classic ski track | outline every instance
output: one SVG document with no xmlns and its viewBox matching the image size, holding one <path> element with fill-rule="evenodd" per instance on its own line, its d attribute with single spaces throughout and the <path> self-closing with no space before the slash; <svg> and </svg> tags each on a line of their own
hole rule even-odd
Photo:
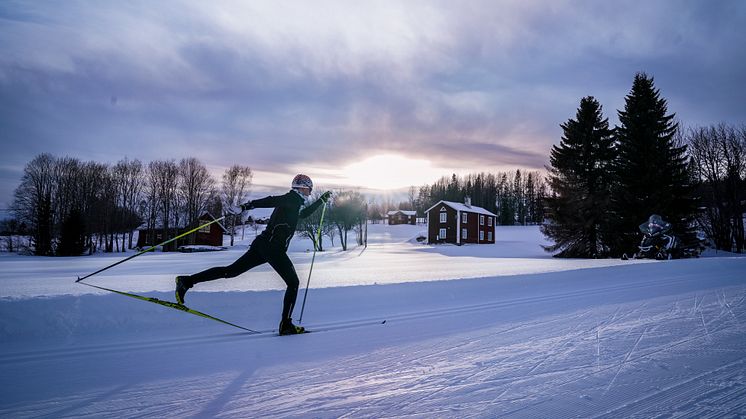
<svg viewBox="0 0 746 419">
<path fill-rule="evenodd" d="M 633 347 L 628 351 L 626 356 L 624 360 L 619 364 L 619 367 L 611 381 L 607 387 L 603 394 L 605 396 L 612 387 L 624 366 L 626 365 L 630 358 L 632 354 L 637 348 L 640 342 L 645 334 L 648 330 L 647 326 L 637 339 Z"/>
<path fill-rule="evenodd" d="M 686 337 L 672 343 L 670 342 L 662 346 L 653 348 L 652 350 L 627 359 L 627 363 L 631 363 L 640 360 L 648 358 L 659 353 L 669 351 L 672 349 L 687 343 L 701 339 L 706 338 L 705 334 L 693 335 L 691 334 Z M 618 366 L 615 362 L 614 364 L 589 373 L 579 377 L 575 377 L 557 384 L 556 386 L 561 386 L 587 378 L 605 371 L 612 370 Z M 728 328 L 724 326 L 713 331 L 714 334 Z"/>
<path fill-rule="evenodd" d="M 379 400 L 373 400 L 358 407 L 343 417 L 358 416 L 355 414 L 376 407 L 380 416 L 391 417 L 398 417 L 415 416 L 434 412 L 425 412 L 413 413 L 408 408 L 445 390 L 442 386 L 424 395 L 419 392 L 417 397 L 408 397 L 393 405 L 381 405 Z M 484 380 L 478 383 L 483 384 L 503 384 L 507 381 L 522 381 L 544 377 L 552 377 L 574 371 L 586 371 L 595 370 L 556 384 L 556 386 L 560 386 L 588 378 L 607 371 L 612 371 L 620 366 L 619 361 L 599 370 L 596 365 L 583 365 L 576 367 L 556 369 L 539 373 L 532 372 L 524 375 Z M 659 353 L 672 350 L 676 347 L 706 337 L 702 333 L 685 337 L 674 342 L 669 342 L 665 345 L 655 347 L 648 351 L 635 355 L 636 350 L 646 331 L 637 338 L 632 349 L 623 354 L 625 365 L 645 359 Z M 481 370 L 466 376 L 460 377 L 459 382 L 448 386 L 449 390 L 471 385 L 466 383 L 470 378 L 486 371 Z M 617 307 L 616 312 L 600 325 L 594 326 L 587 330 L 593 331 L 612 324 L 613 320 L 618 320 L 618 314 L 621 308 Z M 641 306 L 625 312 L 624 318 L 628 318 L 632 314 L 645 306 Z M 490 368 L 496 369 L 507 357 L 491 363 Z M 495 403 L 506 401 L 499 398 L 485 404 L 488 406 Z M 647 321 L 646 330 L 650 328 L 657 319 Z M 583 335 L 581 333 L 568 337 L 567 341 Z M 433 356 L 446 352 L 446 349 L 430 354 Z M 717 333 L 729 327 L 724 327 L 711 331 Z M 572 328 L 576 331 L 583 324 L 581 323 Z M 378 374 L 374 374 L 369 378 L 373 379 L 378 378 Z M 672 316 L 676 319 L 684 319 L 680 316 Z M 565 329 L 558 333 L 563 334 Z M 474 416 L 483 416 L 479 413 Z M 575 317 L 581 319 L 582 315 Z M 525 406 L 518 409 L 526 409 Z M 482 404 L 486 402 L 478 402 Z"/>
<path fill-rule="evenodd" d="M 548 360 L 561 354 L 553 352 L 548 354 L 527 374 L 516 377 L 506 377 L 499 379 L 490 379 L 479 381 L 484 384 L 503 384 L 507 381 L 512 381 L 526 377 L 530 378 L 544 376 L 551 376 L 561 372 L 585 370 L 587 366 L 568 368 L 560 371 L 554 370 L 534 375 L 533 371 Z M 422 401 L 430 399 L 434 396 L 446 390 L 446 387 L 439 387 L 422 395 L 418 394 L 406 398 L 398 403 L 379 411 L 381 417 L 403 417 L 408 416 L 412 414 L 390 416 L 382 413 L 399 412 L 406 406 L 415 405 Z M 447 390 L 452 390 L 473 385 L 467 382 L 475 376 L 491 373 L 505 361 L 510 360 L 511 355 L 494 362 L 490 362 L 488 367 L 459 378 L 457 382 L 449 384 Z M 471 340 L 469 344 L 479 343 L 485 337 L 516 330 L 525 329 L 558 322 L 567 322 L 566 317 L 561 316 L 544 321 L 525 324 L 500 331 L 496 333 L 486 333 Z M 578 332 L 579 327 L 583 326 L 583 320 L 594 310 L 589 310 L 574 317 L 575 324 L 572 328 L 573 335 L 569 336 L 565 335 L 558 336 L 562 341 L 555 344 L 555 347 L 563 347 L 585 334 L 586 330 Z M 343 417 L 355 417 L 357 412 L 376 406 L 373 401 L 354 410 Z M 453 351 L 455 347 L 429 354 L 424 357 L 419 357 L 418 360 L 430 358 L 443 353 Z M 612 319 L 602 323 L 608 325 L 615 318 L 621 308 L 617 307 Z M 508 388 L 499 397 L 505 394 L 513 386 L 508 383 Z M 593 326 L 590 330 L 595 330 L 599 326 Z"/>
<path fill-rule="evenodd" d="M 157 349 L 182 346 L 187 343 L 190 344 L 203 345 L 230 341 L 240 339 L 244 339 L 248 336 L 254 336 L 257 334 L 245 332 L 245 333 L 238 332 L 206 336 L 193 336 L 178 338 L 154 340 L 146 342 L 140 341 L 115 343 L 98 345 L 87 345 L 19 353 L 8 353 L 0 355 L 0 364 L 5 364 L 19 362 L 29 362 L 41 359 L 59 359 L 109 353 L 127 352 L 133 350 L 138 350 Z"/>
<path fill-rule="evenodd" d="M 452 352 L 463 347 L 479 343 L 485 338 L 516 331 L 548 324 L 567 321 L 564 317 L 558 317 L 547 320 L 517 325 L 500 330 L 496 332 L 491 331 L 475 336 L 473 340 L 441 350 L 429 353 L 425 355 L 417 357 L 417 361 L 421 363 L 447 353 Z M 410 405 L 413 402 L 424 400 L 442 390 L 442 388 L 422 396 L 418 393 L 408 397 L 398 403 L 388 407 L 380 412 L 381 413 L 393 410 L 398 411 L 402 410 L 402 406 Z M 375 401 L 371 401 L 350 411 L 340 417 L 355 417 L 358 412 L 365 410 L 376 405 Z M 506 357 L 499 361 L 491 363 L 490 367 L 472 374 L 470 377 L 484 373 L 497 366 L 503 361 L 511 357 Z M 383 373 L 395 372 L 396 366 L 390 366 L 383 369 L 377 370 L 373 375 L 379 375 Z M 387 416 L 382 414 L 380 416 Z M 400 417 L 396 415 L 394 417 Z"/>
<path fill-rule="evenodd" d="M 589 310 L 580 315 L 576 316 L 575 320 L 579 320 L 569 333 L 575 333 L 569 336 L 565 335 L 559 337 L 561 341 L 556 343 L 545 357 L 544 357 L 525 374 L 517 377 L 505 378 L 498 380 L 486 380 L 482 383 L 496 383 L 510 380 L 511 381 L 518 379 L 533 378 L 545 375 L 554 375 L 560 372 L 564 372 L 580 370 L 585 370 L 588 366 L 576 367 L 560 370 L 555 370 L 537 374 L 533 372 L 547 361 L 560 355 L 553 349 L 562 348 L 587 333 L 612 324 L 614 321 L 623 319 L 645 305 L 644 304 L 639 307 L 628 312 L 617 320 L 617 316 L 622 307 L 617 307 L 611 318 L 598 325 L 594 326 L 590 329 L 576 332 L 583 324 L 582 320 L 594 311 Z M 485 373 L 498 366 L 501 362 L 494 362 L 485 370 L 481 370 L 468 376 L 462 378 L 455 384 L 448 385 L 450 389 L 461 387 L 463 382 L 477 375 Z M 559 317 L 546 321 L 523 325 L 522 327 L 509 328 L 512 330 L 532 327 L 541 324 L 556 322 L 566 322 L 566 317 Z M 414 403 L 425 400 L 446 389 L 440 388 L 421 397 L 415 398 Z M 511 383 L 492 403 L 502 398 L 513 387 Z M 386 410 L 400 410 L 405 403 L 403 402 Z M 500 361 L 505 361 L 511 357 L 506 357 Z M 442 353 L 447 351 L 441 351 L 437 353 Z"/>
<path fill-rule="evenodd" d="M 600 295 L 619 290 L 634 290 L 657 287 L 691 281 L 691 279 L 676 279 L 668 281 L 653 283 L 640 283 L 632 285 L 617 285 L 606 287 L 595 288 L 573 292 L 548 294 L 536 297 L 527 297 L 468 305 L 436 309 L 393 315 L 362 319 L 350 322 L 335 322 L 312 324 L 307 328 L 315 330 L 321 328 L 325 330 L 333 330 L 343 328 L 355 327 L 361 323 L 372 324 L 380 323 L 384 317 L 387 322 L 396 321 L 417 320 L 425 318 L 432 318 L 490 310 L 506 308 L 528 304 L 552 302 L 569 298 Z"/>
<path fill-rule="evenodd" d="M 458 349 L 475 344 L 475 342 L 481 342 L 484 338 L 516 331 L 516 330 L 523 329 L 554 322 L 560 321 L 563 319 L 551 319 L 551 320 L 536 322 L 529 324 L 523 324 L 496 331 L 498 332 L 491 331 L 475 336 L 474 340 L 459 344 L 418 357 L 417 360 L 420 363 L 440 356 L 447 353 L 456 351 Z M 421 400 L 429 396 L 419 397 L 416 394 L 408 397 L 404 400 L 384 410 L 381 413 L 391 410 L 400 410 L 401 406 L 410 404 L 413 399 Z M 372 407 L 368 404 L 354 409 L 340 417 L 355 417 L 357 412 Z M 379 375 L 383 372 L 395 372 L 395 366 L 390 366 L 381 370 L 377 370 L 373 375 Z M 476 373 L 481 373 L 484 371 L 479 371 Z M 381 416 L 386 416 L 382 414 Z"/>
<path fill-rule="evenodd" d="M 406 313 L 378 318 L 368 318 L 345 322 L 328 322 L 308 325 L 307 330 L 314 332 L 325 332 L 380 325 L 384 322 L 407 321 L 432 318 L 507 308 L 529 304 L 548 302 L 567 299 L 600 295 L 620 290 L 633 290 L 657 287 L 692 281 L 686 277 L 663 282 L 627 284 L 581 290 L 573 292 L 549 294 L 535 297 L 527 297 L 483 303 Z M 218 335 L 207 337 L 190 337 L 142 342 L 133 342 L 125 344 L 119 344 L 87 346 L 80 346 L 72 348 L 54 349 L 31 354 L 27 353 L 9 353 L 0 355 L 0 363 L 27 361 L 32 361 L 41 357 L 49 356 L 57 358 L 80 356 L 102 353 L 126 351 L 138 349 L 156 349 L 179 345 L 185 342 L 193 342 L 199 344 L 206 344 L 225 341 L 251 339 L 262 339 L 278 336 L 275 329 L 263 329 L 258 333 L 242 332 Z M 627 317 L 627 312 L 622 318 Z"/>
<path fill-rule="evenodd" d="M 386 399 L 378 397 L 357 406 L 349 416 L 358 416 L 354 413 L 361 413 L 360 416 L 370 416 L 370 408 L 379 409 L 379 413 L 387 412 L 378 416 L 398 417 L 419 416 L 434 416 L 441 410 L 437 408 L 427 409 L 428 404 L 416 412 L 418 401 L 423 401 L 436 396 L 444 391 L 468 387 L 472 378 L 490 371 L 508 371 L 503 363 L 512 357 L 500 357 L 487 364 L 487 368 L 481 368 L 468 376 L 460 375 L 453 377 L 459 379 L 458 383 L 448 388 L 434 387 L 425 395 L 414 386 L 412 396 L 393 404 L 387 404 Z M 684 312 L 672 314 L 660 313 L 652 318 L 645 319 L 641 324 L 633 317 L 637 311 L 647 306 L 642 304 L 637 307 L 625 309 L 620 317 L 623 306 L 617 306 L 614 312 L 602 324 L 588 325 L 586 313 L 573 316 L 574 324 L 565 328 L 551 329 L 555 335 L 544 340 L 560 338 L 564 335 L 568 340 L 582 336 L 585 331 L 593 332 L 612 326 L 616 321 L 624 322 L 614 329 L 616 336 L 622 336 L 632 328 L 642 327 L 651 328 L 658 321 L 670 319 L 682 321 L 688 318 L 699 323 L 698 313 Z M 599 370 L 593 371 L 594 364 L 581 364 L 567 368 L 538 372 L 534 369 L 530 374 L 483 380 L 478 380 L 478 384 L 491 384 L 504 385 L 506 380 L 518 382 L 545 377 L 554 379 L 561 378 L 568 372 L 579 372 L 580 376 L 568 377 L 571 379 L 551 384 L 556 388 L 610 371 L 620 366 L 618 361 Z M 745 361 L 745 356 L 725 366 L 708 371 L 702 372 L 695 376 L 685 377 L 656 392 L 634 400 L 622 400 L 622 404 L 618 406 L 605 405 L 606 411 L 597 416 L 618 416 L 618 412 L 628 413 L 627 410 L 668 391 L 672 391 L 691 382 L 704 378 Z M 642 339 L 641 334 L 632 349 L 620 355 L 628 365 L 697 340 L 704 339 L 708 336 L 701 327 L 688 329 L 689 334 L 676 341 L 668 341 L 663 345 L 636 351 Z M 555 322 L 568 322 L 567 317 L 559 315 L 545 320 L 508 327 L 497 332 L 493 330 L 473 336 L 477 340 L 460 344 L 456 347 L 443 348 L 413 359 L 424 360 L 442 358 L 442 355 L 450 352 L 457 353 L 467 346 L 473 344 L 484 348 L 482 341 L 495 334 L 508 333 L 518 330 L 527 329 Z M 531 409 L 552 399 L 535 399 L 540 393 L 541 388 L 528 387 L 529 394 L 512 397 L 509 401 L 521 403 L 513 409 L 488 415 L 492 417 L 514 414 Z M 715 302 L 704 304 L 704 296 L 696 307 L 702 312 L 707 312 L 709 320 L 708 325 L 723 317 L 727 317 L 728 323 L 708 330 L 712 337 L 724 330 L 733 331 L 733 325 L 739 324 L 725 311 L 718 312 Z M 399 361 L 392 363 L 385 363 L 383 369 L 366 374 L 373 379 L 380 378 L 382 371 L 394 374 L 403 366 Z M 483 417 L 496 402 L 505 407 L 505 400 L 498 400 L 493 402 L 483 401 L 476 402 L 474 407 L 481 406 L 484 410 L 470 416 Z M 235 340 L 248 338 L 239 333 L 228 335 L 212 336 L 201 340 L 216 339 Z M 325 405 L 321 404 L 306 411 L 306 414 L 313 416 L 314 408 L 324 409 Z M 360 361 L 365 360 L 370 354 L 364 354 L 351 358 Z M 574 336 L 566 336 L 570 327 L 574 332 L 583 329 Z M 178 341 L 190 341 L 190 338 L 169 339 L 172 343 Z M 453 415 L 455 410 L 446 410 L 444 415 Z M 286 415 L 292 414 L 292 410 L 281 409 Z M 736 306 L 737 313 L 742 314 L 742 307 Z M 103 347 L 117 346 L 112 344 L 98 346 Z M 440 384 L 423 382 L 431 386 Z M 261 336 L 251 336 L 252 340 Z M 553 347 L 561 346 L 561 342 Z M 274 414 L 279 412 L 270 410 Z M 418 400 L 412 401 L 416 396 Z M 423 347 L 424 351 L 430 350 Z"/>
<path fill-rule="evenodd" d="M 547 354 L 536 364 L 528 371 L 527 375 L 531 375 L 542 365 L 547 361 L 558 356 L 557 352 L 579 337 L 587 333 L 584 331 L 577 335 L 577 330 L 581 325 L 583 323 L 577 323 L 575 327 L 568 333 L 571 335 L 567 337 L 558 342 L 549 349 Z M 592 310 L 588 310 L 587 312 L 580 316 L 581 319 L 587 316 L 593 312 Z"/>
<path fill-rule="evenodd" d="M 577 330 L 583 323 L 578 323 L 569 331 L 564 335 L 558 336 L 562 341 L 552 346 L 545 356 L 525 374 L 513 377 L 512 383 L 507 386 L 499 395 L 490 402 L 494 404 L 502 399 L 514 386 L 517 381 L 523 381 L 545 375 L 553 375 L 557 373 L 557 370 L 540 373 L 535 373 L 536 370 L 547 361 L 560 355 L 555 351 L 560 348 L 564 348 L 567 344 L 588 333 L 598 329 L 598 326 L 593 327 L 588 331 L 585 330 L 578 333 Z M 618 307 L 608 324 L 614 321 L 621 307 Z M 588 366 L 583 366 L 579 368 L 571 368 L 562 370 L 562 372 L 579 369 L 584 370 Z M 581 317 L 588 313 L 582 315 L 577 317 Z"/>
<path fill-rule="evenodd" d="M 637 345 L 639 345 L 640 340 L 636 341 L 635 348 L 628 352 L 624 362 L 627 364 L 639 361 L 660 353 L 669 351 L 677 347 L 690 342 L 702 339 L 706 339 L 707 335 L 703 333 L 692 335 L 696 330 L 687 336 L 674 342 L 669 342 L 664 345 L 652 348 L 650 351 L 634 356 L 632 354 Z M 554 387 L 560 387 L 575 382 L 586 379 L 599 374 L 616 368 L 619 364 L 615 363 L 608 366 L 555 384 Z M 580 367 L 523 376 L 513 377 L 514 381 L 531 379 L 545 376 L 549 376 L 570 371 L 578 371 L 588 370 L 590 366 L 582 366 Z M 712 331 L 713 334 L 729 328 L 725 325 Z M 489 403 L 494 403 L 502 400 L 498 398 Z M 642 335 L 638 338 L 641 339 Z"/>
<path fill-rule="evenodd" d="M 688 378 L 682 381 L 679 381 L 646 396 L 630 401 L 599 414 L 592 416 L 595 418 L 607 417 L 608 416 L 614 417 L 614 413 L 624 409 L 628 409 L 633 406 L 644 402 L 647 400 L 655 398 L 662 394 L 683 386 L 695 381 L 701 380 L 705 377 L 712 375 L 731 368 L 746 361 L 746 357 L 742 357 L 725 365 L 709 370 Z"/>
</svg>

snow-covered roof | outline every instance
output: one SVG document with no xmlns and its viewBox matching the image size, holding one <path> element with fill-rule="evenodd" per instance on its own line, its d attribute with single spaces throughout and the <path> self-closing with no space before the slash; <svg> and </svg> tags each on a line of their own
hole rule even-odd
<svg viewBox="0 0 746 419">
<path fill-rule="evenodd" d="M 430 212 L 433 208 L 437 207 L 442 204 L 446 205 L 458 211 L 463 212 L 468 212 L 486 215 L 492 216 L 496 217 L 497 216 L 484 208 L 472 205 L 467 205 L 463 203 L 452 202 L 450 201 L 441 200 L 426 211 L 426 213 Z"/>
<path fill-rule="evenodd" d="M 392 216 L 390 215 L 394 215 L 398 213 L 401 213 L 405 215 L 412 216 L 416 216 L 416 211 L 398 210 L 394 210 L 392 211 L 388 211 L 387 215 Z"/>
</svg>

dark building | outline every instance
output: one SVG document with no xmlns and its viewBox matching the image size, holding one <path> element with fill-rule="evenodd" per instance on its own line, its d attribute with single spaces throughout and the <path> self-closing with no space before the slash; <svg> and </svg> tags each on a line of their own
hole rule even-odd
<svg viewBox="0 0 746 419">
<path fill-rule="evenodd" d="M 396 225 L 405 224 L 416 225 L 416 211 L 394 210 L 396 211 L 390 211 L 387 213 L 388 225 Z"/>
<path fill-rule="evenodd" d="M 223 245 L 223 235 L 228 232 L 220 222 L 215 222 L 195 232 L 166 245 L 164 251 L 172 251 L 182 246 L 214 246 L 218 247 Z M 215 218 L 207 211 L 195 221 L 187 226 L 175 229 L 171 229 L 167 237 L 162 227 L 151 231 L 145 228 L 138 229 L 138 235 L 137 248 L 143 248 L 150 247 L 158 244 L 168 239 L 215 220 Z"/>
<path fill-rule="evenodd" d="M 472 206 L 468 198 L 466 203 L 459 203 L 447 201 L 440 201 L 425 212 L 428 226 L 428 243 L 451 243 L 460 245 L 465 243 L 484 244 L 495 244 L 495 231 L 496 215 L 480 207 Z"/>
</svg>

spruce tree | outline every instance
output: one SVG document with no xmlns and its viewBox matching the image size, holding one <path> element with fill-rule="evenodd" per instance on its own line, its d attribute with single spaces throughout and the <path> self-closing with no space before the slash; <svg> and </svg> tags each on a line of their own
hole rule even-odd
<svg viewBox="0 0 746 419">
<path fill-rule="evenodd" d="M 615 239 L 613 254 L 618 255 L 634 252 L 640 239 L 638 226 L 653 214 L 658 214 L 673 225 L 673 233 L 688 241 L 693 234 L 691 226 L 696 209 L 689 173 L 686 146 L 678 143 L 676 137 L 678 126 L 674 119 L 676 114 L 668 114 L 667 103 L 655 87 L 653 78 L 639 72 L 635 77 L 631 91 L 626 97 L 624 111 L 617 111 L 621 125 L 615 130 L 618 156 L 614 169 L 615 174 L 612 192 L 612 216 L 614 221 Z"/>
<path fill-rule="evenodd" d="M 607 254 L 606 238 L 608 227 L 608 211 L 611 177 L 610 168 L 614 159 L 613 136 L 607 119 L 603 118 L 602 107 L 596 99 L 590 96 L 582 99 L 574 120 L 570 119 L 561 126 L 564 133 L 559 146 L 553 146 L 550 159 L 551 165 L 549 179 L 553 195 L 545 199 L 550 222 L 542 227 L 543 233 L 554 241 L 554 245 L 546 247 L 546 251 L 557 252 L 557 257 L 599 257 Z"/>
</svg>

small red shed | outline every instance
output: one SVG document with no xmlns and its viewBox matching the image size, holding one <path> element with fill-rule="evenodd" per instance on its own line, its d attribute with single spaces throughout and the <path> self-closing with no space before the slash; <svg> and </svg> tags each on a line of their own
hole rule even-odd
<svg viewBox="0 0 746 419">
<path fill-rule="evenodd" d="M 223 235 L 228 232 L 220 222 L 215 222 L 166 246 L 166 251 L 171 251 L 181 246 L 212 246 L 219 247 L 223 245 Z M 145 227 L 138 230 L 138 235 L 137 248 L 143 248 L 150 247 L 167 240 L 164 234 L 163 228 L 157 228 L 150 233 Z M 204 212 L 198 219 L 186 226 L 178 229 L 176 235 L 172 232 L 168 237 L 173 237 L 195 228 L 199 226 L 215 220 L 214 216 L 208 212 Z"/>
</svg>

